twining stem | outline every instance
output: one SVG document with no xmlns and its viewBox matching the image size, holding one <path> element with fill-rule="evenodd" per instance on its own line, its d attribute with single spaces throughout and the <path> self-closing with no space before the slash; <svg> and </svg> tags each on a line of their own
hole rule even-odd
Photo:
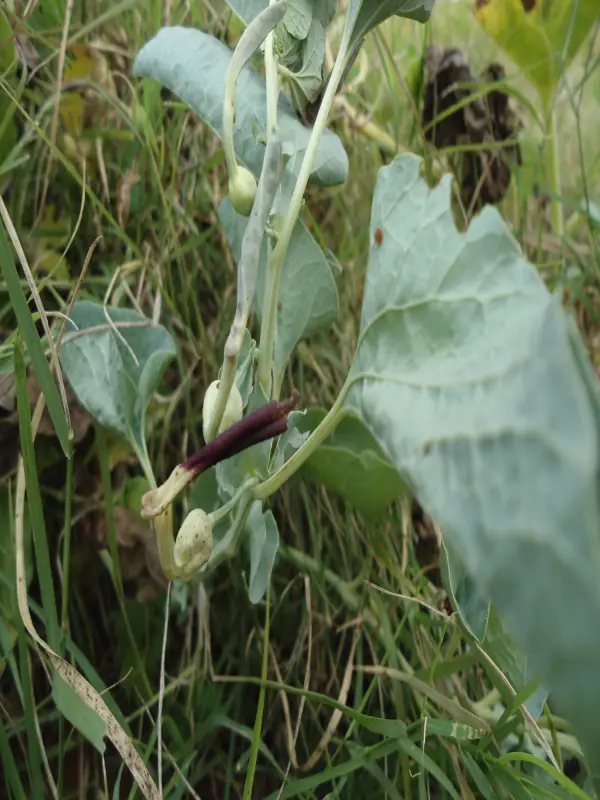
<svg viewBox="0 0 600 800">
<path fill-rule="evenodd" d="M 268 35 L 272 39 L 272 30 L 283 17 L 286 11 L 286 3 L 280 0 L 276 2 L 271 1 L 270 6 L 256 16 L 246 29 L 240 39 L 231 59 L 227 70 L 223 108 L 223 145 L 230 181 L 234 181 L 238 168 L 234 147 L 233 127 L 235 116 L 235 100 L 237 81 L 244 67 Z M 277 101 L 277 95 L 275 101 L 275 108 Z"/>
<path fill-rule="evenodd" d="M 230 184 L 234 182 L 239 169 L 235 155 L 233 129 L 235 114 L 235 98 L 237 82 L 243 68 L 264 40 L 268 37 L 272 63 L 268 64 L 267 83 L 268 97 L 267 102 L 269 139 L 254 203 L 242 246 L 242 255 L 238 269 L 238 293 L 236 313 L 225 347 L 224 358 L 218 393 L 213 415 L 208 425 L 208 441 L 212 440 L 216 435 L 223 416 L 235 377 L 240 349 L 253 297 L 262 240 L 279 182 L 281 169 L 281 146 L 276 137 L 278 88 L 276 66 L 274 62 L 272 30 L 283 17 L 286 11 L 286 2 L 274 2 L 253 20 L 244 32 L 232 57 L 227 71 L 223 113 L 223 145 L 229 172 Z M 276 78 L 273 86 L 273 72 Z"/>
<path fill-rule="evenodd" d="M 270 388 L 267 397 L 271 397 L 273 359 L 277 324 L 277 316 L 281 278 L 285 258 L 292 234 L 301 209 L 305 192 L 319 144 L 327 123 L 337 90 L 345 68 L 350 42 L 351 27 L 347 23 L 336 59 L 302 162 L 286 215 L 278 232 L 277 243 L 270 254 L 267 265 L 267 284 L 270 296 L 265 295 L 263 310 L 258 367 L 258 376 L 263 389 Z"/>
<path fill-rule="evenodd" d="M 153 519 L 152 522 L 156 538 L 159 558 L 164 575 L 168 581 L 179 578 L 179 569 L 175 563 L 174 552 L 172 505 L 169 505 L 163 513 Z"/>
<path fill-rule="evenodd" d="M 209 515 L 214 526 L 220 523 L 232 511 L 235 506 L 242 498 L 244 494 L 256 484 L 258 483 L 258 478 L 254 477 L 248 479 L 229 501 Z"/>
<path fill-rule="evenodd" d="M 547 143 L 548 175 L 552 193 L 551 206 L 552 227 L 555 235 L 561 239 L 564 234 L 564 215 L 561 195 L 562 191 L 560 159 L 559 137 L 554 103 L 550 100 L 546 102 L 545 107 L 546 126 L 548 139 Z"/>
<path fill-rule="evenodd" d="M 274 33 L 272 30 L 267 37 L 265 43 L 264 59 L 265 61 L 265 74 L 267 98 L 267 140 L 277 129 L 277 109 L 279 94 L 279 79 L 276 59 L 274 49 Z M 278 0 L 270 0 L 270 6 L 274 6 Z"/>
<path fill-rule="evenodd" d="M 266 39 L 264 56 L 265 60 L 265 74 L 267 97 L 267 136 L 269 142 L 277 129 L 277 109 L 280 87 L 278 65 L 274 49 L 274 35 L 272 31 Z M 259 350 L 259 357 L 258 378 L 266 398 L 270 398 L 272 389 L 272 377 L 270 369 L 265 370 L 265 375 L 261 374 L 261 365 L 265 360 L 260 358 L 260 353 L 263 347 L 274 347 L 275 330 L 273 333 L 273 342 L 270 346 L 265 340 L 266 330 L 265 320 L 263 317 Z M 271 302 L 275 289 L 273 282 L 273 272 L 267 268 L 263 301 L 263 309 L 270 309 Z M 268 250 L 267 263 L 270 264 L 272 253 L 272 244 L 269 238 L 268 243 Z M 275 0 L 270 0 L 272 6 Z"/>
<path fill-rule="evenodd" d="M 347 380 L 330 410 L 322 421 L 303 444 L 278 471 L 252 489 L 253 497 L 258 500 L 265 500 L 282 486 L 332 433 L 341 420 L 344 414 L 342 407 L 351 382 Z"/>
<path fill-rule="evenodd" d="M 255 201 L 243 239 L 238 267 L 238 284 L 236 313 L 225 346 L 222 370 L 214 412 L 208 426 L 208 441 L 212 441 L 216 435 L 223 416 L 235 377 L 239 355 L 256 287 L 261 248 L 273 203 L 280 183 L 282 164 L 282 145 L 275 130 L 268 141 Z"/>
</svg>

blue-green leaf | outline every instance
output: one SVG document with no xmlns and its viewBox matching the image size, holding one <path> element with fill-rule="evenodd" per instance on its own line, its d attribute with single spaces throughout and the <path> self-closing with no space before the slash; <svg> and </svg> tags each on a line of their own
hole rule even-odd
<svg viewBox="0 0 600 800">
<path fill-rule="evenodd" d="M 295 29 L 294 35 L 298 34 L 297 10 L 299 6 L 307 7 L 312 5 L 312 18 L 320 21 L 323 27 L 327 27 L 333 19 L 337 10 L 337 0 L 291 0 L 285 19 L 286 27 Z M 270 0 L 226 0 L 227 4 L 232 8 L 240 19 L 247 25 L 262 11 L 268 6 Z M 307 31 L 305 20 L 302 28 Z"/>
<path fill-rule="evenodd" d="M 251 508 L 247 523 L 250 557 L 250 572 L 248 592 L 250 601 L 255 604 L 261 601 L 264 596 L 269 585 L 272 571 L 279 545 L 279 534 L 276 522 L 271 511 L 263 513 L 261 502 L 255 502 Z"/>
<path fill-rule="evenodd" d="M 160 30 L 158 34 L 144 46 L 136 58 L 134 72 L 137 77 L 150 77 L 166 86 L 195 110 L 217 135 L 222 136 L 222 112 L 226 73 L 232 51 L 215 38 L 198 30 L 180 27 L 168 27 Z M 234 137 L 235 150 L 240 159 L 258 176 L 261 172 L 265 149 L 264 138 L 266 130 L 266 87 L 263 79 L 253 70 L 247 67 L 242 72 L 237 85 Z M 332 132 L 326 130 L 318 147 L 311 174 L 311 183 L 327 186 L 345 182 L 348 174 L 348 159 L 340 139 Z M 284 154 L 290 157 L 302 154 L 306 149 L 312 131 L 302 124 L 287 97 L 281 94 L 278 108 L 278 130 Z"/>
<path fill-rule="evenodd" d="M 558 298 L 551 296 L 494 208 L 485 208 L 464 234 L 456 232 L 450 206 L 450 178 L 432 191 L 420 177 L 420 159 L 406 155 L 380 171 L 372 209 L 372 245 L 366 281 L 358 352 L 349 377 L 347 406 L 360 415 L 445 536 L 482 595 L 491 599 L 504 625 L 553 696 L 557 708 L 573 722 L 595 770 L 600 770 L 600 639 L 593 633 L 600 628 L 600 415 L 598 385 L 580 347 L 576 348 Z M 382 243 L 374 242 L 375 229 L 382 228 Z"/>
<path fill-rule="evenodd" d="M 387 459 L 377 442 L 361 420 L 350 415 L 339 424 L 332 435 L 306 461 L 300 473 L 308 479 L 317 482 L 343 497 L 366 516 L 374 516 L 385 511 L 394 500 L 399 499 L 405 490 L 397 470 Z M 323 409 L 310 409 L 298 422 L 297 427 L 300 432 L 312 432 L 327 414 Z"/>
<path fill-rule="evenodd" d="M 166 366 L 177 355 L 173 339 L 165 329 L 129 310 L 109 308 L 108 312 L 128 347 L 108 325 L 103 306 L 87 301 L 74 304 L 70 318 L 79 329 L 75 335 L 65 339 L 60 355 L 62 368 L 80 403 L 99 423 L 126 437 L 138 453 L 146 453 L 144 426 L 146 408 Z M 137 357 L 137 365 L 131 353 Z"/>
<path fill-rule="evenodd" d="M 395 15 L 425 23 L 429 18 L 436 0 L 362 0 L 353 28 L 352 41 L 358 42 L 371 30 L 388 18 Z"/>
</svg>

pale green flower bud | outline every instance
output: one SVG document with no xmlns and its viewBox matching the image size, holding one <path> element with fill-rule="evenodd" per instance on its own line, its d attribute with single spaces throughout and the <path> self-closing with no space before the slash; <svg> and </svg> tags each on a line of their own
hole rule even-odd
<svg viewBox="0 0 600 800">
<path fill-rule="evenodd" d="M 255 199 L 257 188 L 257 182 L 254 176 L 249 170 L 242 166 L 238 166 L 233 177 L 229 182 L 229 191 L 233 207 L 238 213 L 244 216 L 249 216 Z"/>
<path fill-rule="evenodd" d="M 177 535 L 174 547 L 174 558 L 176 566 L 187 570 L 198 569 L 209 560 L 213 548 L 212 521 L 209 515 L 202 509 L 194 509 L 188 515 L 184 521 Z"/>
<path fill-rule="evenodd" d="M 243 417 L 243 401 L 238 388 L 234 383 L 229 394 L 226 407 L 217 433 L 221 433 Z M 204 399 L 202 416 L 203 420 L 203 431 L 206 443 L 208 443 L 208 430 L 215 410 L 217 398 L 219 390 L 219 382 L 218 380 L 211 383 L 206 392 Z"/>
</svg>

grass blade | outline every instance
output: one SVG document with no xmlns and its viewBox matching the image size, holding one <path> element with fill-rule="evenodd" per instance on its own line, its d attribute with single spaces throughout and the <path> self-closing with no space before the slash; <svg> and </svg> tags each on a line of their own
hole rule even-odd
<svg viewBox="0 0 600 800">
<path fill-rule="evenodd" d="M 25 296 L 5 231 L 4 225 L 0 225 L 0 269 L 4 278 L 12 306 L 30 359 L 42 392 L 45 398 L 49 413 L 62 448 L 68 458 L 70 453 L 70 445 L 69 441 L 70 433 L 65 413 L 57 387 L 45 355 L 44 350 Z"/>
</svg>

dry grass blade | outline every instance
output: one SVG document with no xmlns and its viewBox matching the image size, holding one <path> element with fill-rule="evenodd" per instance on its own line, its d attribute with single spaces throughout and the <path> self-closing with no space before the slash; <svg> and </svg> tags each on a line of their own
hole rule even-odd
<svg viewBox="0 0 600 800">
<path fill-rule="evenodd" d="M 50 139 L 53 145 L 55 145 L 58 126 L 60 107 L 60 100 L 62 88 L 62 79 L 66 55 L 69 27 L 74 5 L 74 0 L 67 0 L 60 47 L 58 57 L 55 100 L 51 122 Z M 40 204 L 40 209 L 44 209 L 53 161 L 53 149 L 50 147 L 46 168 L 42 193 Z"/>
<path fill-rule="evenodd" d="M 47 655 L 54 669 L 77 694 L 85 704 L 95 712 L 105 723 L 107 734 L 130 770 L 143 795 L 148 800 L 161 800 L 161 796 L 149 771 L 131 741 L 114 716 L 99 693 L 73 666 L 55 653 L 52 649 L 38 634 L 33 624 L 28 605 L 24 542 L 25 474 L 22 456 L 19 457 L 15 506 L 15 539 L 16 561 L 17 596 L 19 612 L 26 630 Z M 32 420 L 32 435 L 35 436 L 45 404 L 44 397 L 40 394 Z"/>
<path fill-rule="evenodd" d="M 58 437 L 67 458 L 70 451 L 69 441 L 71 433 L 71 426 L 65 386 L 58 364 L 57 352 L 50 329 L 47 316 L 24 252 L 4 201 L 0 195 L 0 215 L 18 256 L 48 340 L 48 345 L 56 371 L 59 395 L 36 330 L 18 275 L 9 247 L 4 235 L 4 228 L 0 228 L 0 260 L 11 302 L 41 388 L 47 399 L 48 408 Z"/>
<path fill-rule="evenodd" d="M 326 729 L 314 751 L 309 758 L 304 764 L 299 766 L 300 770 L 308 772 L 314 768 L 322 756 L 326 748 L 333 737 L 342 718 L 343 714 L 341 710 L 335 709 L 332 714 Z M 337 700 L 345 706 L 351 686 L 352 678 L 354 671 L 354 658 L 356 650 L 360 637 L 360 632 L 356 631 L 354 635 L 349 656 L 347 662 L 341 687 Z"/>
</svg>

